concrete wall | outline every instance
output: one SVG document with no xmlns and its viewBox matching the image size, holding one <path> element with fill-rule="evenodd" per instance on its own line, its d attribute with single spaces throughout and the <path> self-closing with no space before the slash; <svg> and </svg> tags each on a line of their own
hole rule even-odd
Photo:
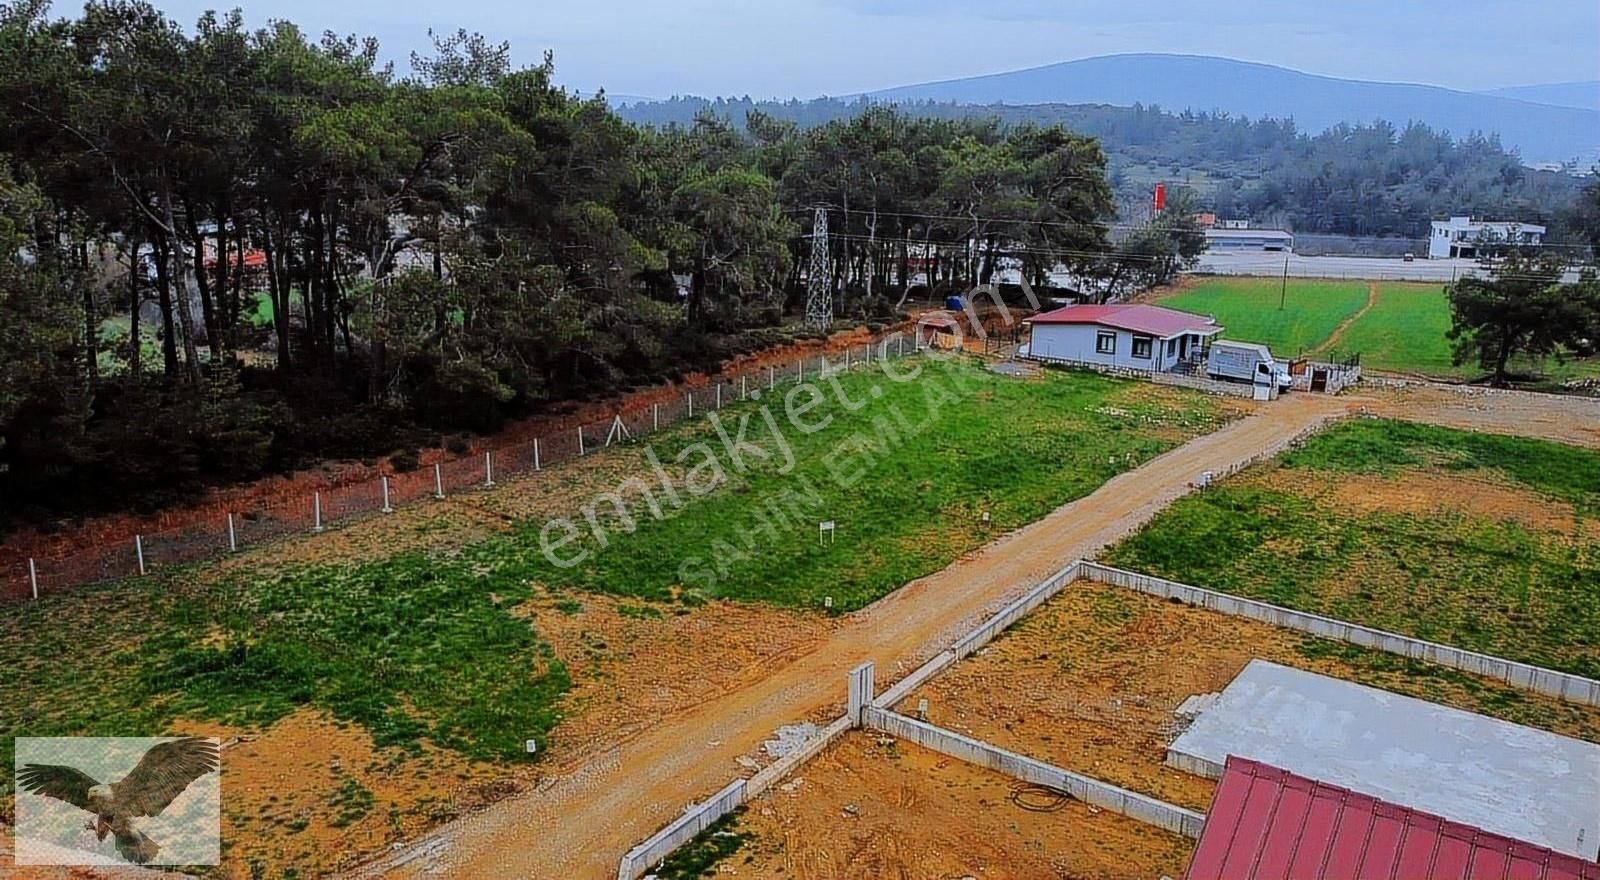
<svg viewBox="0 0 1600 880">
<path fill-rule="evenodd" d="M 951 648 L 941 652 L 872 701 L 873 705 L 886 708 L 891 708 L 953 663 L 971 654 L 1000 634 L 1069 584 L 1080 578 L 1079 563 L 1075 562 L 1063 568 L 993 615 L 957 641 Z"/>
<path fill-rule="evenodd" d="M 1198 838 L 1204 823 L 1204 815 L 1044 763 L 917 720 L 875 707 L 869 707 L 863 711 L 867 726 L 935 751 L 1033 784 L 1044 785 L 1066 792 L 1076 799 L 1103 809 L 1192 838 Z"/>
<path fill-rule="evenodd" d="M 747 782 L 740 778 L 730 784 L 707 801 L 692 807 L 662 830 L 637 846 L 621 859 L 618 872 L 618 880 L 637 880 L 680 846 L 691 840 L 716 821 L 742 804 L 747 798 Z"/>
<path fill-rule="evenodd" d="M 1223 382 L 1204 377 L 1171 373 L 1156 373 L 1150 377 L 1155 383 L 1189 388 L 1213 394 L 1238 397 L 1249 399 L 1253 397 L 1254 389 L 1252 384 Z"/>
<path fill-rule="evenodd" d="M 1251 619 L 1333 640 L 1359 645 L 1482 676 L 1520 689 L 1555 697 L 1582 705 L 1600 707 L 1600 681 L 1456 648 L 1235 596 L 1084 561 L 1079 567 L 1084 578 L 1167 599 L 1175 599 L 1225 614 Z"/>
</svg>

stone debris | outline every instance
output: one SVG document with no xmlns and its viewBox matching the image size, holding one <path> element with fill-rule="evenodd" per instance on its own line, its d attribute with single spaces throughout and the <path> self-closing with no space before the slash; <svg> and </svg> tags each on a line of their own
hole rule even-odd
<svg viewBox="0 0 1600 880">
<path fill-rule="evenodd" d="M 800 749 L 809 741 L 817 736 L 819 731 L 818 726 L 809 722 L 782 726 L 777 730 L 776 739 L 768 740 L 763 743 L 762 750 L 768 755 L 774 758 L 782 758 Z"/>
</svg>

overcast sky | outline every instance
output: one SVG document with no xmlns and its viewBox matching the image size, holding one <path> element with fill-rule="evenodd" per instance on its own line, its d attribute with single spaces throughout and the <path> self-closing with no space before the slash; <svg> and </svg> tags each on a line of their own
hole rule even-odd
<svg viewBox="0 0 1600 880">
<path fill-rule="evenodd" d="M 286 17 L 315 34 L 327 29 L 377 36 L 396 61 L 426 44 L 426 31 L 465 28 L 511 43 L 518 65 L 536 63 L 546 48 L 555 50 L 559 80 L 576 88 L 655 97 L 679 94 L 813 97 L 1009 70 L 1104 54 L 1162 52 L 1216 55 L 1275 64 L 1332 76 L 1425 83 L 1469 90 L 1600 77 L 1600 1 L 1587 0 L 1228 0 L 1218 3 L 1177 0 L 1121 0 L 1091 3 L 1038 0 L 557 0 L 522 2 L 513 0 L 254 0 L 243 8 L 251 25 Z M 213 3 L 194 0 L 153 0 L 186 26 Z M 58 0 L 59 13 L 73 8 Z"/>
</svg>

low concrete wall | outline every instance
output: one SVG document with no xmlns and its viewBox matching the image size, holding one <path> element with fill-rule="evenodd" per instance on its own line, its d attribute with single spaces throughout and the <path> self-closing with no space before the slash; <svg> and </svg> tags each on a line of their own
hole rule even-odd
<svg viewBox="0 0 1600 880">
<path fill-rule="evenodd" d="M 660 831 L 637 846 L 621 859 L 618 872 L 618 880 L 636 880 L 664 859 L 672 852 L 695 837 L 715 822 L 745 802 L 747 795 L 747 782 L 742 778 L 730 784 L 704 803 L 693 806 L 682 815 Z"/>
<path fill-rule="evenodd" d="M 1023 596 L 1003 608 L 957 641 L 951 648 L 941 652 L 871 702 L 876 706 L 891 708 L 952 664 L 968 656 L 996 637 L 1069 584 L 1080 578 L 1078 562 L 1074 562 L 1047 578 Z"/>
<path fill-rule="evenodd" d="M 875 707 L 868 707 L 863 713 L 867 726 L 935 751 L 1031 783 L 1058 789 L 1085 803 L 1192 838 L 1198 838 L 1204 823 L 1204 815 L 1044 763 L 920 721 Z"/>
<path fill-rule="evenodd" d="M 1152 381 L 1159 384 L 1184 387 L 1212 394 L 1250 399 L 1254 397 L 1254 386 L 1249 384 L 1223 382 L 1200 376 L 1158 372 L 1150 376 Z"/>
<path fill-rule="evenodd" d="M 855 726 L 850 717 L 846 716 L 835 720 L 820 730 L 818 734 L 799 748 L 760 771 L 746 782 L 746 801 L 755 798 L 763 794 L 805 763 L 835 742 Z"/>
<path fill-rule="evenodd" d="M 1084 561 L 1079 568 L 1084 578 L 1167 599 L 1175 599 L 1225 614 L 1251 619 L 1333 640 L 1359 645 L 1450 668 L 1509 684 L 1516 688 L 1551 696 L 1582 705 L 1600 707 L 1600 681 L 1452 647 L 1235 596 Z"/>
</svg>

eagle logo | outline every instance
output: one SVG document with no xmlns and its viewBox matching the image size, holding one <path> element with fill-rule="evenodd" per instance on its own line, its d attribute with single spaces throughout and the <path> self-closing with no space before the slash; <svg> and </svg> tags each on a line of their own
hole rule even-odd
<svg viewBox="0 0 1600 880">
<path fill-rule="evenodd" d="M 130 863 L 147 864 L 154 861 L 162 846 L 132 825 L 135 818 L 158 816 L 196 780 L 219 769 L 219 750 L 214 740 L 198 737 L 187 737 L 157 744 L 146 751 L 133 770 L 118 782 L 102 783 L 74 767 L 25 763 L 16 776 L 19 791 L 58 799 L 93 815 L 87 826 L 101 841 L 113 834 L 117 851 Z"/>
</svg>

